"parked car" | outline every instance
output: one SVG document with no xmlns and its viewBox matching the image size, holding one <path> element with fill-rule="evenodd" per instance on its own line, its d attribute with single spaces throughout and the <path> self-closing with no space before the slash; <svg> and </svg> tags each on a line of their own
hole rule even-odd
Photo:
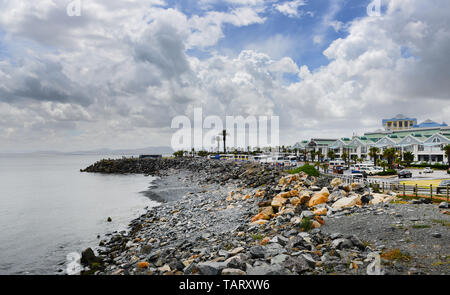
<svg viewBox="0 0 450 295">
<path fill-rule="evenodd" d="M 362 171 L 357 170 L 353 170 L 352 172 L 351 170 L 351 176 L 354 178 L 367 178 L 367 174 L 366 171 L 362 170 Z"/>
<path fill-rule="evenodd" d="M 371 167 L 366 171 L 368 175 L 372 176 L 378 174 L 378 173 L 383 172 L 383 168 L 377 167 Z"/>
<path fill-rule="evenodd" d="M 429 167 L 425 167 L 427 168 L 424 168 L 423 173 L 433 173 L 433 169 Z"/>
<path fill-rule="evenodd" d="M 437 188 L 437 194 L 440 194 L 441 190 L 444 193 L 448 192 L 447 191 L 447 186 L 449 186 L 450 188 L 450 180 L 442 180 L 438 187 Z"/>
<path fill-rule="evenodd" d="M 401 178 L 412 178 L 412 172 L 408 170 L 402 170 L 398 172 L 398 177 Z"/>
</svg>

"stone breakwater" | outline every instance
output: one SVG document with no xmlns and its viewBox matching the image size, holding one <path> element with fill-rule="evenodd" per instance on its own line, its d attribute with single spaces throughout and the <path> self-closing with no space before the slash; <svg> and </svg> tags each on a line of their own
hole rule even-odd
<svg viewBox="0 0 450 295">
<path fill-rule="evenodd" d="M 446 273 L 445 263 L 448 263 L 448 223 L 439 234 L 433 228 L 419 236 L 428 252 L 435 252 L 442 263 L 433 268 L 420 266 L 414 251 L 406 252 L 403 247 L 389 248 L 400 239 L 401 231 L 383 234 L 385 224 L 376 219 L 387 220 L 396 212 L 403 211 L 394 216 L 406 216 L 409 211 L 408 204 L 391 204 L 399 201 L 394 194 L 374 194 L 361 184 L 344 185 L 340 179 L 330 180 L 312 177 L 302 174 L 288 175 L 276 167 L 256 164 L 185 158 L 181 159 L 147 160 L 130 159 L 101 161 L 83 170 L 89 172 L 114 173 L 139 173 L 174 177 L 188 187 L 194 182 L 203 189 L 194 193 L 187 193 L 179 200 L 166 203 L 151 209 L 130 224 L 130 231 L 112 235 L 109 240 L 100 241 L 97 258 L 89 248 L 83 254 L 83 260 L 88 269 L 86 273 L 103 274 L 148 274 L 165 275 L 170 274 L 237 275 L 305 274 L 318 275 L 335 273 L 340 274 L 366 274 L 369 265 L 375 265 L 375 255 L 381 255 L 380 273 L 391 274 L 422 273 Z M 429 205 L 435 217 L 445 216 L 435 205 Z M 370 237 L 379 237 L 381 232 L 381 237 L 388 235 L 390 239 L 380 244 Z M 442 241 L 438 250 L 429 244 L 431 238 Z M 414 224 L 400 223 L 411 230 Z M 353 219 L 357 216 L 364 216 L 359 223 Z M 390 210 L 390 206 L 403 206 L 397 210 Z M 363 229 L 373 230 L 369 237 Z M 365 236 L 365 241 L 357 236 L 357 232 Z M 443 222 L 449 222 L 446 216 Z"/>
</svg>

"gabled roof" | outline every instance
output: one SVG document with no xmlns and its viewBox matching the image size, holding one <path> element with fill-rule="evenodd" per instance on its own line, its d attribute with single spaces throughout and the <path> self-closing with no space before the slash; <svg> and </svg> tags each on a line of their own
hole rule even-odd
<svg viewBox="0 0 450 295">
<path fill-rule="evenodd" d="M 314 138 L 316 139 L 311 139 L 310 143 L 312 143 L 324 145 L 331 145 L 337 140 L 335 139 L 326 139 Z"/>
<path fill-rule="evenodd" d="M 427 139 L 424 142 L 425 145 L 435 145 L 446 144 L 450 144 L 450 135 L 445 135 L 438 133 L 431 136 Z"/>
<path fill-rule="evenodd" d="M 298 142 L 292 147 L 295 148 L 305 148 L 308 143 L 308 141 L 300 141 L 302 142 Z"/>
<path fill-rule="evenodd" d="M 399 143 L 401 139 L 397 137 L 395 137 L 385 136 L 376 142 L 373 146 L 380 147 L 395 146 Z"/>
<path fill-rule="evenodd" d="M 409 134 L 409 135 L 405 137 L 397 143 L 400 145 L 407 146 L 407 145 L 422 144 L 427 138 L 423 136 L 420 134 Z"/>
<path fill-rule="evenodd" d="M 350 147 L 351 143 L 351 140 L 348 138 L 343 138 L 336 140 L 336 141 L 328 147 L 335 149 L 344 147 L 345 148 L 346 148 Z"/>
</svg>

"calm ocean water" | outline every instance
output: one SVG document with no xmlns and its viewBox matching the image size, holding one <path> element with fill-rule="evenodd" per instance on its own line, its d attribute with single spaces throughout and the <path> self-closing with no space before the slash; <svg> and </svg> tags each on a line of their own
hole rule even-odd
<svg viewBox="0 0 450 295">
<path fill-rule="evenodd" d="M 80 252 L 86 248 L 98 245 L 97 234 L 104 238 L 104 233 L 125 230 L 130 221 L 143 213 L 146 206 L 156 206 L 156 203 L 139 193 L 146 190 L 151 184 L 152 178 L 141 175 L 107 175 L 80 173 L 79 169 L 84 168 L 98 160 L 109 156 L 36 156 L 0 156 L 0 274 L 56 274 L 58 269 L 65 269 L 64 265 L 58 265 L 65 261 L 68 254 L 72 252 Z M 112 222 L 106 222 L 108 217 L 112 217 Z"/>
</svg>

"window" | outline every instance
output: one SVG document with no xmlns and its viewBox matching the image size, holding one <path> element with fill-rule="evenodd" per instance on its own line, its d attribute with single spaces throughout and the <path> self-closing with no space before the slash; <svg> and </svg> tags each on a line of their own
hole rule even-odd
<svg viewBox="0 0 450 295">
<path fill-rule="evenodd" d="M 424 151 L 424 145 L 418 145 L 418 151 Z"/>
<path fill-rule="evenodd" d="M 433 143 L 440 143 L 441 142 L 439 138 L 434 138 L 433 141 Z"/>
</svg>

